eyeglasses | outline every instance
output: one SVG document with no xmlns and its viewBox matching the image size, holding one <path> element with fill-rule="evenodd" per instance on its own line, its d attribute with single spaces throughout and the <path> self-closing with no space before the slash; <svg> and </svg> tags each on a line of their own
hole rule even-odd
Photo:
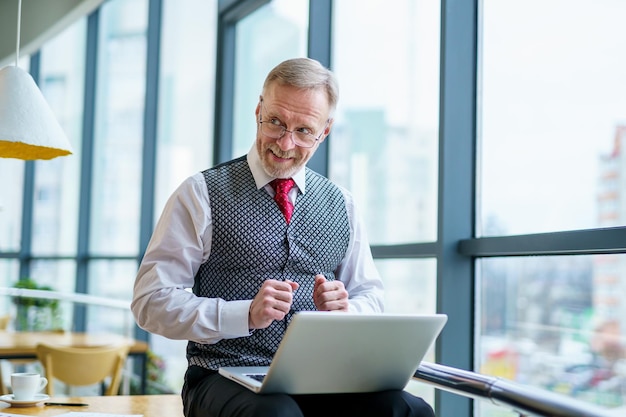
<svg viewBox="0 0 626 417">
<path fill-rule="evenodd" d="M 278 118 L 271 118 L 263 122 L 260 111 L 259 117 L 259 121 L 261 132 L 266 136 L 273 139 L 281 139 L 287 132 L 292 134 L 291 135 L 292 140 L 295 145 L 304 148 L 312 148 L 316 142 L 320 140 L 330 121 L 330 119 L 327 120 L 325 127 L 319 135 L 315 136 L 309 128 L 299 128 L 292 131 L 287 129 Z M 263 100 L 261 100 L 261 109 L 263 109 Z"/>
</svg>

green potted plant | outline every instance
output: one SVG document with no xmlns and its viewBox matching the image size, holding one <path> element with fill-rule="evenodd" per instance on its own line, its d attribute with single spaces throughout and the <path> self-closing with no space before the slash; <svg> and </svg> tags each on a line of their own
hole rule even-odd
<svg viewBox="0 0 626 417">
<path fill-rule="evenodd" d="M 56 330 L 61 327 L 61 314 L 59 300 L 18 296 L 13 296 L 13 302 L 17 308 L 16 320 L 15 324 L 16 330 L 29 331 Z M 53 289 L 48 286 L 40 286 L 32 278 L 23 278 L 13 285 L 14 288 L 51 291 Z"/>
</svg>

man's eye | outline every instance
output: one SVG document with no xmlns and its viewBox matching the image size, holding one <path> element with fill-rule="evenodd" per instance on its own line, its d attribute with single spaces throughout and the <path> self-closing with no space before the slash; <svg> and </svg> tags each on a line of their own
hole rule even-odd
<svg viewBox="0 0 626 417">
<path fill-rule="evenodd" d="M 280 122 L 281 121 L 275 118 L 273 118 L 269 120 L 272 125 L 278 126 L 282 126 L 282 123 Z"/>
<path fill-rule="evenodd" d="M 299 133 L 312 135 L 312 133 L 311 129 L 307 128 L 300 128 L 296 130 L 299 132 Z"/>
</svg>

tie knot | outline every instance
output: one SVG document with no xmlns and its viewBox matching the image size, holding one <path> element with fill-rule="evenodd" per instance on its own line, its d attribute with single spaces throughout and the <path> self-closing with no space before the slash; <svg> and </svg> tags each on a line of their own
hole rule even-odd
<svg viewBox="0 0 626 417">
<path fill-rule="evenodd" d="M 279 178 L 272 181 L 270 184 L 273 188 L 275 192 L 274 200 L 275 200 L 278 206 L 285 217 L 287 224 L 289 224 L 294 210 L 294 205 L 290 200 L 288 196 L 288 192 L 292 189 L 295 184 L 294 180 L 290 178 L 284 179 Z"/>
<path fill-rule="evenodd" d="M 270 184 L 276 193 L 277 194 L 286 194 L 292 189 L 295 184 L 294 180 L 291 178 L 278 178 L 273 180 Z"/>
</svg>

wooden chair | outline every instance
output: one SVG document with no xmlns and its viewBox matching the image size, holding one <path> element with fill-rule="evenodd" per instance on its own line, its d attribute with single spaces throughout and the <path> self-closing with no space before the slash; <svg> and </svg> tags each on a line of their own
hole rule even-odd
<svg viewBox="0 0 626 417">
<path fill-rule="evenodd" d="M 7 314 L 8 315 L 1 315 L 0 318 L 0 330 L 6 330 L 11 319 L 11 316 Z"/>
<path fill-rule="evenodd" d="M 54 379 L 58 380 L 69 386 L 85 386 L 97 384 L 111 378 L 103 395 L 118 395 L 123 369 L 130 346 L 124 345 L 90 347 L 84 346 L 57 346 L 46 344 L 39 344 L 36 348 L 37 356 L 45 371 L 45 375 L 49 382 L 46 389 L 48 395 L 54 395 Z"/>
</svg>

